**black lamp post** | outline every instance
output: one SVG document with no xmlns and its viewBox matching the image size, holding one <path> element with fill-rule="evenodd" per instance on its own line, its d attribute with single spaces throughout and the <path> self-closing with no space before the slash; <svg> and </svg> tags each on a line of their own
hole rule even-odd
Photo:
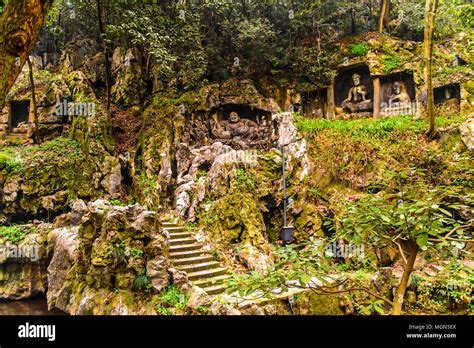
<svg viewBox="0 0 474 348">
<path fill-rule="evenodd" d="M 285 243 L 288 243 L 292 241 L 294 236 L 293 231 L 294 227 L 292 226 L 287 226 L 287 200 L 286 189 L 285 166 L 285 160 L 284 145 L 281 146 L 282 161 L 282 165 L 283 187 L 283 225 L 282 230 L 280 236 L 281 240 Z"/>
</svg>

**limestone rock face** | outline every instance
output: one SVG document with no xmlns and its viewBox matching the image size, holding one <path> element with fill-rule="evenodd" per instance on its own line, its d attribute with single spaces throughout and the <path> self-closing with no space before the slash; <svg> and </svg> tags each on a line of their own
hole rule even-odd
<svg viewBox="0 0 474 348">
<path fill-rule="evenodd" d="M 50 248 L 54 250 L 52 258 L 47 270 L 48 282 L 48 288 L 47 297 L 49 309 L 56 308 L 67 312 L 67 308 L 72 289 L 72 285 L 67 278 L 69 268 L 77 261 L 78 233 L 79 226 L 75 226 L 70 228 L 61 228 L 52 230 L 48 236 Z"/>
<path fill-rule="evenodd" d="M 169 283 L 169 276 L 167 268 L 168 267 L 167 258 L 161 256 L 147 262 L 146 267 L 147 274 L 151 281 L 153 288 L 158 292 L 164 289 Z"/>
<path fill-rule="evenodd" d="M 47 225 L 45 224 L 35 227 L 35 232 L 28 234 L 20 243 L 13 243 L 0 239 L 0 299 L 5 300 L 17 300 L 26 299 L 44 292 L 47 287 L 46 271 L 48 259 L 46 247 L 46 235 Z M 32 228 L 34 225 L 27 225 L 22 228 Z"/>
<path fill-rule="evenodd" d="M 112 65 L 112 72 L 116 81 L 112 88 L 112 96 L 115 102 L 120 105 L 129 106 L 139 105 L 146 91 L 146 85 L 142 77 L 141 67 L 138 61 L 137 53 L 130 49 L 125 52 L 120 48 L 118 48 L 113 52 Z"/>
<path fill-rule="evenodd" d="M 69 218 L 61 219 L 63 226 L 50 231 L 48 239 L 51 256 L 51 262 L 48 267 L 48 291 L 47 296 L 49 308 L 57 308 L 72 314 L 132 314 L 142 310 L 135 307 L 133 292 L 153 290 L 150 296 L 161 291 L 173 281 L 186 284 L 188 280 L 176 271 L 172 274 L 167 255 L 169 245 L 168 236 L 159 228 L 157 214 L 138 205 L 124 207 L 111 205 L 107 200 L 98 200 L 87 204 L 82 201 L 74 201 Z"/>
</svg>

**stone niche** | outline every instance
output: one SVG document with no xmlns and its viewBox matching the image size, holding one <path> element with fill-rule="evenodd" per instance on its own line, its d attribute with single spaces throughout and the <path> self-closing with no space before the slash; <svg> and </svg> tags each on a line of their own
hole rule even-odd
<svg viewBox="0 0 474 348">
<path fill-rule="evenodd" d="M 272 117 L 271 112 L 241 104 L 225 104 L 206 112 L 198 112 L 188 116 L 187 119 L 185 129 L 181 142 L 186 143 L 192 147 L 198 147 L 208 145 L 218 141 L 237 149 L 256 148 L 266 148 L 271 146 L 274 132 L 272 122 Z"/>
<path fill-rule="evenodd" d="M 459 83 L 452 83 L 454 84 L 445 85 L 435 88 L 434 89 L 434 98 L 435 104 L 438 110 L 442 113 L 460 113 L 461 88 Z"/>
<path fill-rule="evenodd" d="M 374 117 L 383 116 L 388 116 L 394 114 L 416 114 L 417 112 L 415 103 L 416 99 L 416 89 L 413 74 L 409 72 L 400 72 L 382 76 L 374 79 L 374 83 L 375 89 L 379 88 L 378 95 L 375 92 L 375 99 L 374 112 Z"/>
<path fill-rule="evenodd" d="M 373 109 L 373 100 L 374 90 L 373 81 L 368 66 L 364 64 L 359 64 L 341 68 L 334 81 L 333 89 L 335 109 L 337 118 L 348 118 L 371 117 Z"/>
<path fill-rule="evenodd" d="M 320 89 L 305 93 L 302 96 L 302 109 L 303 114 L 307 117 L 314 118 L 327 118 L 328 108 L 328 88 Z"/>
<path fill-rule="evenodd" d="M 27 133 L 28 123 L 31 122 L 32 117 L 30 110 L 31 110 L 30 106 L 31 102 L 28 98 L 28 100 L 15 100 L 10 102 L 9 119 L 8 121 L 9 127 L 13 132 L 23 133 Z"/>
</svg>

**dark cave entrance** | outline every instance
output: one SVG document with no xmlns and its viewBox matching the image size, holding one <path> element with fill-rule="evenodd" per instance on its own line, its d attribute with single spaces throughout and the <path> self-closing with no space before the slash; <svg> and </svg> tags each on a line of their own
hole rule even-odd
<svg viewBox="0 0 474 348">
<path fill-rule="evenodd" d="M 10 127 L 13 128 L 17 128 L 20 123 L 25 122 L 23 123 L 28 123 L 29 118 L 30 104 L 30 100 L 22 100 L 20 101 L 14 101 L 10 102 Z"/>
<path fill-rule="evenodd" d="M 443 104 L 449 101 L 450 100 L 456 101 L 459 106 L 460 104 L 460 84 L 458 83 L 455 83 L 451 84 L 445 85 L 435 88 L 434 89 L 434 100 L 436 105 Z"/>
</svg>

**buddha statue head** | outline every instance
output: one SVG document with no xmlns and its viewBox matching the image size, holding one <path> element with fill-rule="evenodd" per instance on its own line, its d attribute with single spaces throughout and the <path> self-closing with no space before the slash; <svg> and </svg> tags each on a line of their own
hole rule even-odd
<svg viewBox="0 0 474 348">
<path fill-rule="evenodd" d="M 234 123 L 234 124 L 239 122 L 240 120 L 240 118 L 237 112 L 234 111 L 230 113 L 230 115 L 229 119 L 230 123 Z"/>
<path fill-rule="evenodd" d="M 450 88 L 446 88 L 444 92 L 445 96 L 445 99 L 448 100 L 452 99 L 453 98 L 452 93 Z"/>
<path fill-rule="evenodd" d="M 398 81 L 393 84 L 392 89 L 394 95 L 397 95 L 401 93 L 403 89 L 401 84 Z"/>
<path fill-rule="evenodd" d="M 355 73 L 352 77 L 353 85 L 355 86 L 359 86 L 361 82 L 361 76 L 357 73 Z"/>
</svg>

